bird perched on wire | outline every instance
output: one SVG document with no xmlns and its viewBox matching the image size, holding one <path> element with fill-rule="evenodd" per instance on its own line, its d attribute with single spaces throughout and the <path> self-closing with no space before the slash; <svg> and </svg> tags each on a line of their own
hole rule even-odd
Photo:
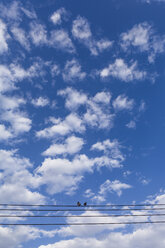
<svg viewBox="0 0 165 248">
<path fill-rule="evenodd" d="M 78 200 L 77 205 L 79 208 L 81 205 L 81 204 Z"/>
<path fill-rule="evenodd" d="M 87 202 L 84 202 L 84 206 L 87 206 Z"/>
</svg>

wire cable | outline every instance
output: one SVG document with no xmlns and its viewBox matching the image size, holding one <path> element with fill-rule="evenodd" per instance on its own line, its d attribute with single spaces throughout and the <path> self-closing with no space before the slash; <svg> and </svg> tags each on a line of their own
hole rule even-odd
<svg viewBox="0 0 165 248">
<path fill-rule="evenodd" d="M 100 205 L 94 204 L 95 205 L 90 205 L 90 204 L 85 206 L 83 205 L 79 206 L 75 205 L 69 205 L 69 204 L 67 205 L 63 204 L 63 205 L 47 204 L 40 204 L 42 205 L 34 204 L 10 204 L 4 203 L 2 204 L 1 202 L 0 206 L 10 206 L 27 207 L 84 207 L 82 208 L 91 207 L 143 207 L 148 206 L 146 207 L 151 206 L 165 206 L 165 204 L 109 204 L 105 205 L 105 204 Z"/>
<path fill-rule="evenodd" d="M 165 224 L 165 221 L 145 221 L 143 222 L 125 222 L 113 223 L 115 222 L 108 223 L 102 222 L 104 223 L 30 223 L 32 224 L 28 223 L 20 223 L 22 224 L 18 223 L 15 224 L 11 223 L 0 223 L 0 226 L 78 226 L 95 225 L 130 225 L 134 224 L 132 225 L 141 224 Z"/>
<path fill-rule="evenodd" d="M 165 216 L 165 214 L 141 214 L 143 215 L 139 214 L 132 214 L 118 215 L 112 214 L 114 215 L 70 215 L 72 216 L 68 215 L 38 215 L 33 216 L 27 215 L 0 215 L 0 218 L 39 218 L 37 217 L 46 218 L 73 218 L 77 217 L 84 218 L 88 218 L 93 217 L 91 218 L 105 217 L 103 218 L 108 217 L 146 217 L 161 216 Z"/>
<path fill-rule="evenodd" d="M 38 212 L 58 212 L 62 211 L 62 212 L 66 211 L 75 212 L 73 211 L 80 212 L 84 212 L 84 209 L 22 209 L 24 208 L 20 209 L 15 208 L 13 209 L 7 208 L 3 209 L 5 208 L 1 209 L 0 210 L 1 211 L 28 211 L 35 212 L 33 211 Z M 86 211 L 150 211 L 165 210 L 165 208 L 151 208 L 153 209 L 149 208 L 124 208 L 116 209 L 118 208 L 114 209 L 116 208 L 106 209 L 106 208 L 104 209 L 86 209 Z"/>
</svg>

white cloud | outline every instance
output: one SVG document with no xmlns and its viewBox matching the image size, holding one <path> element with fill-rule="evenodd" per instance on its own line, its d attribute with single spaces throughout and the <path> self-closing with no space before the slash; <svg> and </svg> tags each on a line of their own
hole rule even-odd
<svg viewBox="0 0 165 248">
<path fill-rule="evenodd" d="M 144 71 L 139 71 L 137 67 L 137 63 L 135 62 L 130 65 L 130 66 L 126 64 L 124 60 L 122 59 L 116 59 L 114 63 L 109 65 L 108 67 L 101 70 L 100 73 L 100 77 L 104 79 L 105 78 L 110 77 L 110 76 L 126 82 L 132 81 L 135 80 L 143 80 L 146 76 L 146 72 Z"/>
<path fill-rule="evenodd" d="M 142 51 L 145 51 L 149 49 L 150 35 L 152 34 L 152 30 L 151 25 L 147 24 L 149 23 L 143 22 L 145 23 L 141 23 L 137 25 L 136 25 L 126 33 L 122 33 L 121 36 L 121 45 L 123 49 L 129 49 L 127 48 L 131 45 L 137 47 Z"/>
<path fill-rule="evenodd" d="M 76 90 L 72 88 L 69 87 L 63 90 L 60 90 L 58 93 L 58 95 L 60 95 L 64 97 L 66 97 L 66 101 L 65 104 L 66 108 L 70 109 L 71 110 L 75 110 L 81 105 L 82 105 L 86 104 L 87 100 L 87 95 L 83 93 L 79 92 Z"/>
<path fill-rule="evenodd" d="M 71 114 L 67 116 L 64 120 L 60 120 L 52 126 L 44 129 L 36 133 L 37 137 L 44 138 L 50 138 L 54 137 L 59 136 L 59 135 L 64 136 L 70 133 L 75 132 L 80 133 L 85 131 L 85 127 L 83 123 L 82 119 L 75 114 L 71 113 Z"/>
<path fill-rule="evenodd" d="M 144 112 L 146 109 L 146 104 L 144 100 L 142 100 L 139 107 L 139 112 Z"/>
<path fill-rule="evenodd" d="M 160 1 L 160 3 L 163 2 L 161 3 L 165 2 L 165 0 L 142 0 L 142 2 L 150 3 L 155 2 L 159 3 Z"/>
<path fill-rule="evenodd" d="M 75 48 L 68 34 L 68 32 L 63 29 L 58 29 L 60 30 L 55 30 L 51 31 L 51 36 L 49 42 L 49 44 L 53 47 L 57 49 L 71 53 L 75 53 Z"/>
<path fill-rule="evenodd" d="M 49 99 L 45 97 L 38 97 L 40 98 L 32 99 L 31 102 L 35 107 L 44 107 L 48 105 L 49 105 Z"/>
<path fill-rule="evenodd" d="M 25 112 L 17 111 L 13 111 L 9 110 L 1 114 L 1 119 L 4 121 L 9 122 L 12 128 L 15 135 L 21 134 L 25 132 L 28 132 L 31 128 L 32 121 L 28 118 Z"/>
<path fill-rule="evenodd" d="M 113 102 L 113 106 L 116 111 L 127 110 L 132 110 L 134 106 L 134 104 L 135 104 L 133 99 L 128 99 L 128 97 L 124 95 L 119 95 Z"/>
<path fill-rule="evenodd" d="M 67 61 L 65 65 L 64 70 L 62 74 L 64 81 L 77 81 L 75 80 L 79 81 L 83 80 L 86 76 L 86 73 L 84 72 L 82 72 L 81 66 L 77 60 L 75 59 L 70 60 L 72 61 Z"/>
<path fill-rule="evenodd" d="M 135 129 L 136 128 L 136 124 L 135 120 L 131 120 L 130 122 L 126 124 L 126 128 L 127 127 L 131 129 Z"/>
<path fill-rule="evenodd" d="M 84 18 L 80 16 L 79 16 L 73 21 L 72 32 L 73 36 L 78 39 L 83 40 L 85 40 L 83 41 L 90 39 L 92 35 L 88 21 Z"/>
<path fill-rule="evenodd" d="M 93 158 L 89 158 L 84 154 L 77 155 L 71 160 L 64 158 L 46 158 L 43 162 L 41 166 L 37 168 L 36 173 L 41 179 L 42 184 L 47 184 L 47 190 L 49 194 L 53 194 L 63 192 L 67 194 L 73 194 L 78 187 L 83 178 L 85 173 L 92 173 L 96 169 L 101 169 L 102 167 L 106 167 L 109 169 L 118 168 L 122 167 L 122 163 L 124 159 L 124 157 L 121 153 L 119 149 L 114 147 L 111 151 L 107 153 L 103 156 L 97 156 Z M 48 156 L 54 155 L 69 154 L 73 154 L 81 149 L 84 143 L 82 139 L 72 136 L 67 139 L 65 143 L 61 144 L 56 144 L 52 146 L 46 151 L 44 155 L 50 155 Z M 53 175 L 56 175 L 55 180 Z"/>
<path fill-rule="evenodd" d="M 8 139 L 12 137 L 12 135 L 10 131 L 6 129 L 6 127 L 2 124 L 0 124 L 0 141 L 8 140 Z"/>
<path fill-rule="evenodd" d="M 165 35 L 157 35 L 156 36 L 155 31 L 151 25 L 146 22 L 144 22 L 133 26 L 133 28 L 129 30 L 129 31 L 122 34 L 121 35 L 121 45 L 124 50 L 127 50 L 131 48 L 129 47 L 134 47 L 138 48 L 138 51 L 145 52 L 149 53 L 148 54 L 148 60 L 150 63 L 154 62 L 155 58 L 157 54 L 160 54 L 165 52 Z"/>
<path fill-rule="evenodd" d="M 112 128 L 113 124 L 114 114 L 113 116 L 110 112 L 110 104 L 111 96 L 109 92 L 98 92 L 93 98 L 89 98 L 86 105 L 87 109 L 86 113 L 84 115 L 84 122 L 90 126 L 93 127 L 97 127 L 102 129 L 107 128 Z"/>
<path fill-rule="evenodd" d="M 78 156 L 77 156 L 71 161 L 67 159 L 63 159 L 59 158 L 56 159 L 46 158 L 42 164 L 37 170 L 36 172 L 42 177 L 42 184 L 47 184 L 49 194 L 53 194 L 58 193 L 63 191 L 69 194 L 73 193 L 78 187 L 78 186 L 82 179 L 85 172 L 92 172 L 92 168 L 94 165 L 94 161 L 89 159 L 86 155 L 80 155 Z M 54 179 L 54 176 L 51 175 L 56 175 Z"/>
<path fill-rule="evenodd" d="M 109 192 L 114 192 L 119 196 L 121 196 L 123 190 L 131 188 L 132 186 L 128 184 L 120 182 L 119 180 L 109 181 L 111 180 L 106 180 L 100 187 L 99 195 L 100 193 L 100 195 L 104 195 L 104 196 Z"/>
<path fill-rule="evenodd" d="M 21 4 L 17 1 L 14 1 L 10 4 L 5 4 L 5 5 L 1 3 L 0 6 L 0 12 L 1 16 L 10 20 L 12 20 L 17 21 L 17 22 L 21 20 L 20 5 Z"/>
<path fill-rule="evenodd" d="M 62 20 L 66 20 L 68 16 L 68 14 L 65 8 L 61 8 L 59 9 L 53 13 L 51 17 L 50 18 L 50 19 L 53 23 L 54 25 L 58 25 L 62 23 Z"/>
<path fill-rule="evenodd" d="M 14 202 L 21 203 L 32 203 L 34 204 L 39 202 L 42 203 L 44 202 L 44 198 L 38 191 L 34 192 L 34 188 L 38 187 L 39 183 L 40 182 L 39 177 L 35 176 L 29 172 L 29 168 L 33 167 L 29 160 L 25 158 L 21 158 L 15 150 L 0 150 L 0 166 L 1 174 L 0 193 L 1 201 L 3 202 L 16 203 Z M 33 190 L 30 189 L 33 188 Z"/>
<path fill-rule="evenodd" d="M 0 227 L 0 234 L 1 246 L 7 248 L 20 248 L 23 246 L 20 244 L 27 242 L 31 240 L 34 240 L 38 238 L 44 237 L 48 237 L 50 238 L 54 236 L 55 232 L 55 230 L 50 231 L 50 230 L 48 231 L 32 227 L 22 226 L 20 227 L 9 227 L 11 228 L 5 227 Z"/>
<path fill-rule="evenodd" d="M 118 248 L 116 247 L 126 248 L 139 247 L 143 248 L 154 247 L 164 248 L 164 244 L 165 240 L 164 235 L 164 230 L 165 230 L 163 225 L 149 225 L 146 227 L 142 226 L 139 228 L 135 229 L 132 233 L 112 232 L 107 235 L 106 235 L 102 238 L 88 237 L 90 238 L 79 238 L 77 237 L 72 239 L 59 241 L 53 244 L 39 246 L 39 248 L 64 248 L 62 247 L 68 248 L 70 247 L 75 248 L 81 245 L 81 248 L 87 248 L 91 247 L 102 248 L 108 248 L 110 243 L 112 248 Z"/>
<path fill-rule="evenodd" d="M 89 23 L 88 22 L 86 18 L 79 16 L 73 21 L 72 29 L 72 33 L 73 37 L 83 44 L 90 50 L 91 54 L 96 56 L 97 55 L 101 52 L 102 52 L 106 49 L 110 48 L 112 46 L 113 42 L 109 41 L 108 39 L 104 39 L 98 40 L 98 41 L 93 38 Z"/>
<path fill-rule="evenodd" d="M 16 97 L 7 96 L 0 94 L 0 110 L 6 111 L 4 110 L 10 110 L 17 109 L 20 105 L 25 104 L 25 100 L 22 98 L 21 98 L 14 96 Z"/>
<path fill-rule="evenodd" d="M 0 93 L 0 111 L 1 123 L 3 120 L 4 124 L 2 125 L 1 126 L 1 130 L 3 130 L 3 134 L 1 138 L 4 136 L 5 139 L 10 138 L 23 133 L 29 131 L 31 127 L 31 121 L 27 116 L 26 112 L 20 111 L 19 109 L 21 105 L 25 104 L 25 100 L 21 98 L 17 97 L 13 97 L 2 95 Z M 7 128 L 5 126 L 7 122 Z M 9 127 L 8 125 L 9 123 L 10 125 Z"/>
<path fill-rule="evenodd" d="M 85 191 L 85 197 L 90 198 L 90 200 L 94 201 L 98 203 L 103 202 L 105 202 L 109 193 L 116 193 L 120 197 L 123 191 L 123 190 L 132 188 L 132 186 L 128 184 L 124 183 L 123 183 L 118 180 L 110 181 L 109 179 L 104 182 L 104 183 L 100 185 L 99 190 L 97 194 L 95 194 L 89 189 Z"/>
<path fill-rule="evenodd" d="M 80 92 L 75 89 L 71 88 L 67 88 L 64 90 L 62 90 L 58 92 L 59 95 L 66 96 L 65 101 L 65 105 L 69 110 L 74 111 L 78 110 L 78 108 L 82 105 L 84 105 L 84 114 L 82 115 L 83 123 L 92 127 L 103 128 L 111 128 L 113 125 L 113 120 L 114 116 L 110 112 L 110 106 L 111 94 L 108 92 L 99 92 L 93 97 L 88 97 L 88 95 L 80 91 Z"/>
<path fill-rule="evenodd" d="M 54 77 L 60 74 L 60 69 L 58 64 L 53 64 L 51 67 L 51 73 L 52 77 Z"/>
<path fill-rule="evenodd" d="M 34 45 L 39 46 L 46 44 L 48 44 L 47 36 L 47 32 L 45 26 L 39 23 L 35 22 L 31 22 L 30 26 L 30 30 L 29 34 L 31 39 L 34 44 Z"/>
<path fill-rule="evenodd" d="M 0 19 L 0 38 L 1 36 L 0 41 L 0 54 L 2 54 L 8 51 L 8 46 L 7 41 L 10 37 L 8 33 L 7 34 L 7 29 L 5 23 L 3 23 Z"/>
<path fill-rule="evenodd" d="M 98 92 L 94 97 L 93 99 L 96 103 L 109 104 L 111 99 L 111 94 L 108 92 L 107 92 L 101 91 L 103 92 Z"/>
<path fill-rule="evenodd" d="M 83 139 L 75 136 L 71 136 L 67 138 L 64 143 L 56 143 L 52 145 L 45 151 L 43 153 L 44 156 L 54 156 L 62 154 L 64 155 L 69 154 L 74 154 L 80 151 L 82 148 L 84 144 L 84 143 Z"/>
<path fill-rule="evenodd" d="M 111 141 L 107 139 L 108 140 L 106 140 L 102 142 L 98 142 L 93 145 L 92 144 L 91 150 L 102 151 L 106 156 L 104 157 L 103 155 L 102 159 L 105 158 L 105 161 L 98 160 L 99 163 L 100 161 L 100 166 L 102 166 L 101 162 L 109 163 L 111 167 L 121 167 L 123 162 L 125 158 L 122 152 L 121 153 L 121 148 L 122 148 L 119 142 L 116 140 Z"/>
<path fill-rule="evenodd" d="M 21 66 L 18 64 L 10 64 L 9 66 L 5 65 L 0 65 L 0 92 L 4 92 L 11 91 L 15 89 L 16 89 L 16 83 L 21 81 L 25 79 L 25 78 L 29 80 L 34 77 L 38 77 L 43 75 L 44 73 L 43 69 L 43 65 L 42 61 L 37 61 L 39 62 L 34 62 L 30 67 L 25 69 Z"/>
<path fill-rule="evenodd" d="M 30 50 L 30 44 L 28 40 L 26 32 L 21 28 L 17 26 L 13 26 L 11 29 L 11 31 L 16 41 L 17 40 L 26 50 Z"/>
<path fill-rule="evenodd" d="M 12 1 L 13 2 L 3 4 L 2 2 L 0 5 L 0 15 L 5 19 L 6 19 L 12 23 L 14 23 L 12 22 L 18 23 L 22 21 L 22 14 L 25 14 L 25 16 L 31 19 L 36 19 L 37 17 L 37 16 L 33 8 L 31 8 L 33 7 L 28 5 L 28 8 L 24 6 L 25 7 L 23 7 L 21 2 L 16 0 Z"/>
</svg>

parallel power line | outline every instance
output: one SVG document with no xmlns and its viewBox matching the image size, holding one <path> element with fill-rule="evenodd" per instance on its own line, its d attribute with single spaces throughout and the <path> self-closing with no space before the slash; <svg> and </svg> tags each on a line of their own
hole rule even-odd
<svg viewBox="0 0 165 248">
<path fill-rule="evenodd" d="M 147 207 L 152 206 L 150 207 L 159 206 L 165 206 L 165 204 L 160 204 L 162 203 L 158 204 L 159 203 L 151 204 L 89 204 L 85 206 L 83 205 L 80 206 L 68 204 L 60 204 L 62 205 L 56 204 L 12 204 L 4 203 L 0 203 L 0 206 L 4 206 L 5 207 L 10 206 L 27 207 L 65 207 L 63 208 L 68 207 L 66 208 L 75 207 L 80 207 L 84 208 L 93 207 L 91 208 L 100 207 L 145 207 L 145 206 Z"/>
<path fill-rule="evenodd" d="M 82 226 L 89 225 L 87 226 L 97 225 L 125 225 L 148 224 L 165 224 L 165 220 L 152 220 L 148 219 L 144 221 L 135 221 L 135 217 L 161 217 L 165 216 L 165 213 L 159 212 L 153 212 L 156 211 L 161 211 L 165 210 L 165 204 L 114 204 L 102 205 L 104 204 L 98 205 L 83 205 L 79 206 L 75 205 L 68 205 L 38 204 L 8 204 L 0 203 L 0 211 L 11 212 L 7 214 L 0 214 L 0 218 L 31 218 L 37 218 L 46 219 L 46 223 L 26 223 L 25 220 L 20 220 L 24 223 L 3 223 L 2 224 L 0 220 L 0 226 Z M 56 222 L 48 223 L 47 219 L 51 219 L 50 218 L 54 219 L 59 218 L 81 218 L 83 221 L 83 218 L 89 218 L 93 221 L 81 222 L 70 222 L 62 223 Z M 121 221 L 117 222 L 108 221 L 108 218 L 117 218 L 120 217 L 133 217 L 131 221 L 126 222 Z M 76 215 L 78 214 L 71 215 L 70 212 L 83 212 L 84 215 Z M 139 214 L 131 213 L 125 214 L 126 211 L 139 211 Z M 16 214 L 16 212 L 27 212 L 27 211 L 33 215 L 27 214 Z M 104 218 L 104 221 L 96 222 L 96 218 Z M 44 216 L 39 214 L 34 214 L 34 212 L 45 212 Z M 87 212 L 99 212 L 101 213 L 89 214 L 85 214 Z M 111 214 L 105 214 L 100 212 L 112 212 Z M 59 212 L 64 212 L 64 214 L 58 215 Z"/>
<path fill-rule="evenodd" d="M 26 211 L 35 212 L 33 211 L 38 212 L 36 211 L 43 212 L 64 212 L 68 211 L 73 212 L 84 212 L 84 209 L 80 208 L 74 209 L 32 209 L 16 208 L 1 208 L 0 211 Z M 95 209 L 87 208 L 86 211 L 95 211 L 93 212 L 98 211 L 150 211 L 165 210 L 165 208 L 151 208 L 153 209 L 149 208 L 109 208 Z"/>
<path fill-rule="evenodd" d="M 134 224 L 132 225 L 141 224 L 165 224 L 165 221 L 147 221 L 139 222 L 135 222 L 131 221 L 133 222 L 119 222 L 113 223 L 115 222 L 108 223 L 104 222 L 100 223 L 20 223 L 22 224 L 18 223 L 0 223 L 0 226 L 83 226 L 90 225 L 88 226 L 97 225 L 129 225 Z"/>
</svg>

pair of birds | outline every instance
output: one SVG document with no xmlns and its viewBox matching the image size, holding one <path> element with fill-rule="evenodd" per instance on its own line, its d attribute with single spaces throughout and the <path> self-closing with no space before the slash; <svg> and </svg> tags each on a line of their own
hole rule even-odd
<svg viewBox="0 0 165 248">
<path fill-rule="evenodd" d="M 80 202 L 78 200 L 77 205 L 78 207 L 82 206 Z M 87 202 L 84 202 L 83 206 L 87 206 Z"/>
</svg>

